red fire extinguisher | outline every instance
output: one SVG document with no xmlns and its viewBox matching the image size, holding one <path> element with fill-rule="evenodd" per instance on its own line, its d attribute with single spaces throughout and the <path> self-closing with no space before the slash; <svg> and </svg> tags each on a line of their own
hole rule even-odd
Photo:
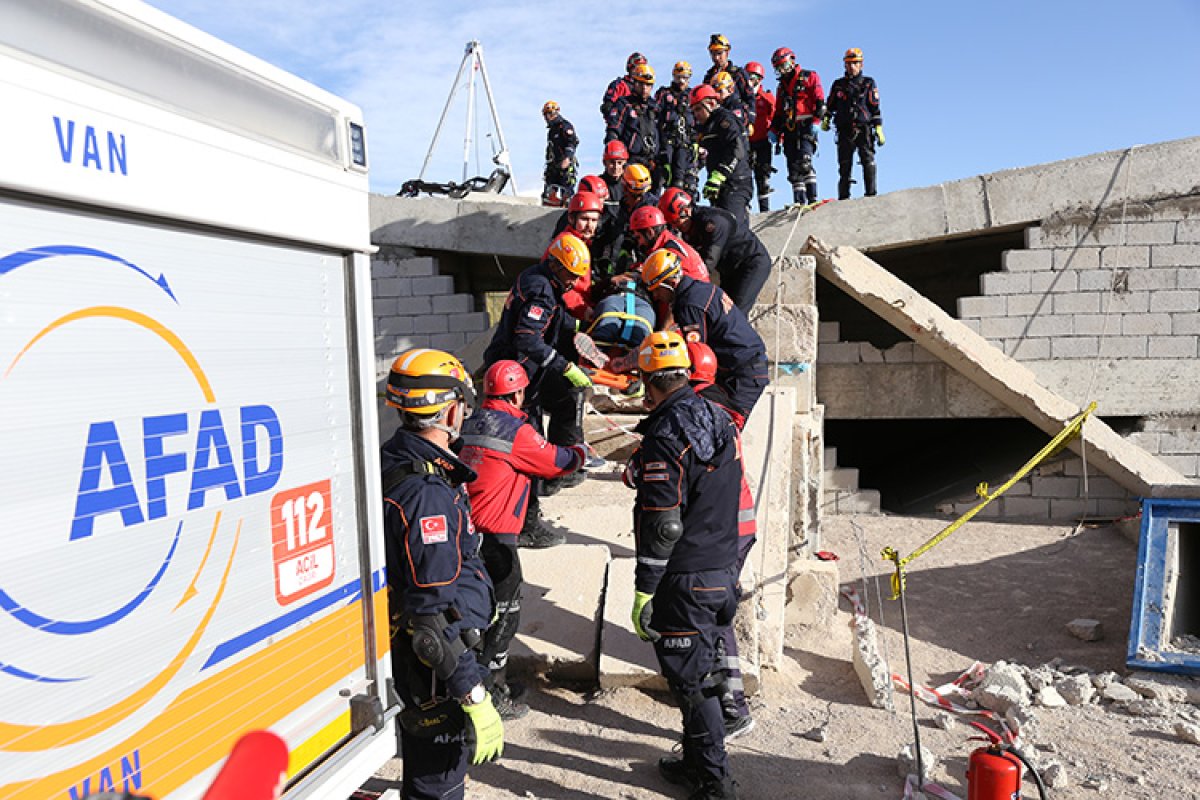
<svg viewBox="0 0 1200 800">
<path fill-rule="evenodd" d="M 1013 734 L 1007 731 L 1002 736 L 983 724 L 971 720 L 971 725 L 983 733 L 986 737 L 969 737 L 973 741 L 985 741 L 986 745 L 975 750 L 970 754 L 967 768 L 968 800 L 1021 800 L 1022 766 L 1027 767 L 1038 788 L 1041 800 L 1046 800 L 1047 796 L 1041 777 L 1020 751 L 1015 748 Z"/>
</svg>

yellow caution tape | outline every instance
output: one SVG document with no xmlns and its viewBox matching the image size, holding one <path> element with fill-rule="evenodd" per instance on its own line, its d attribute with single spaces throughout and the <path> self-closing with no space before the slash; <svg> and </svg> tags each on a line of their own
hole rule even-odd
<svg viewBox="0 0 1200 800">
<path fill-rule="evenodd" d="M 1044 460 L 1057 454 L 1075 437 L 1080 434 L 1085 421 L 1098 405 L 1093 401 L 1087 408 L 1074 418 L 1044 447 L 1018 470 L 1012 477 L 996 490 L 991 491 L 986 483 L 980 483 L 975 492 L 982 500 L 968 511 L 906 557 L 901 558 L 897 550 L 889 546 L 881 550 L 881 557 L 895 565 L 895 573 L 891 579 L 893 600 L 898 599 L 905 587 L 904 567 L 939 544 L 976 515 L 993 500 L 1002 494 Z"/>
</svg>

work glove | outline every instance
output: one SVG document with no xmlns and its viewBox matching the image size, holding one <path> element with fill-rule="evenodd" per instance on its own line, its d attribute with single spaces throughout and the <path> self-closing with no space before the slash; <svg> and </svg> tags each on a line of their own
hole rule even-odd
<svg viewBox="0 0 1200 800">
<path fill-rule="evenodd" d="M 492 701 L 491 694 L 487 693 L 483 702 L 462 706 L 465 715 L 468 728 L 467 734 L 469 739 L 475 741 L 471 761 L 471 765 L 479 765 L 495 759 L 502 755 L 504 744 L 504 736 L 503 723 Z"/>
<path fill-rule="evenodd" d="M 663 184 L 668 187 L 672 181 L 672 169 L 670 164 L 662 164 Z"/>
<path fill-rule="evenodd" d="M 830 118 L 827 116 L 822 119 L 820 126 L 821 130 L 828 132 L 831 126 Z"/>
<path fill-rule="evenodd" d="M 576 364 L 570 362 L 563 374 L 567 381 L 575 388 L 586 388 L 592 386 L 592 382 L 585 372 Z"/>
<path fill-rule="evenodd" d="M 876 125 L 874 129 L 877 140 L 879 146 L 884 146 L 886 141 L 882 125 Z"/>
<path fill-rule="evenodd" d="M 661 638 L 659 633 L 651 628 L 649 624 L 652 614 L 652 594 L 635 591 L 635 597 L 631 617 L 635 631 L 641 640 L 654 642 Z"/>
<path fill-rule="evenodd" d="M 703 188 L 703 196 L 707 199 L 711 201 L 715 200 L 720 193 L 722 187 L 727 178 L 725 174 L 719 171 L 712 171 L 709 176 Z"/>
</svg>

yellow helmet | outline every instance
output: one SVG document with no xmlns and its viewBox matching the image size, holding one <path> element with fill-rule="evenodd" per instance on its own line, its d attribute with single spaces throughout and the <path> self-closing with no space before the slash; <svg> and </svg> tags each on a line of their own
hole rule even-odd
<svg viewBox="0 0 1200 800">
<path fill-rule="evenodd" d="M 545 103 L 542 108 L 542 115 L 557 114 L 560 112 L 560 106 L 556 101 L 550 100 Z"/>
<path fill-rule="evenodd" d="M 655 81 L 655 73 L 652 67 L 644 63 L 636 65 L 629 74 L 634 81 L 645 84 L 653 85 Z"/>
<path fill-rule="evenodd" d="M 710 82 L 711 86 L 718 91 L 724 91 L 731 90 L 733 86 L 733 80 L 730 74 L 724 71 L 720 71 L 714 75 Z"/>
<path fill-rule="evenodd" d="M 731 45 L 727 37 L 721 34 L 713 34 L 710 38 L 710 43 L 707 48 L 710 52 L 723 50 L 727 51 L 731 49 Z"/>
<path fill-rule="evenodd" d="M 622 177 L 622 182 L 626 190 L 633 194 L 641 195 L 648 191 L 651 187 L 651 176 L 647 167 L 641 164 L 628 164 L 625 168 Z"/>
<path fill-rule="evenodd" d="M 652 290 L 665 285 L 669 288 L 673 288 L 682 272 L 682 263 L 679 254 L 673 250 L 663 248 L 654 251 L 644 261 L 641 271 L 641 279 L 648 289 Z"/>
<path fill-rule="evenodd" d="M 671 369 L 687 370 L 691 368 L 691 364 L 686 343 L 681 335 L 674 331 L 657 331 L 652 333 L 643 341 L 638 354 L 638 366 L 641 372 L 645 374 Z"/>
<path fill-rule="evenodd" d="M 690 63 L 686 61 L 679 61 L 674 66 L 672 73 L 674 77 L 685 77 L 690 78 L 693 73 Z"/>
<path fill-rule="evenodd" d="M 844 62 L 857 62 L 861 63 L 863 60 L 863 54 L 861 48 L 849 48 L 844 55 Z"/>
<path fill-rule="evenodd" d="M 565 267 L 573 276 L 580 277 L 589 272 L 591 265 L 591 256 L 589 246 L 574 234 L 564 233 L 554 240 L 549 247 L 549 254 Z"/>
<path fill-rule="evenodd" d="M 476 400 L 469 373 L 457 358 L 443 351 L 424 348 L 417 348 L 402 353 L 393 362 L 387 381 L 386 398 L 387 405 L 419 416 L 432 416 L 461 399 L 473 408 Z"/>
</svg>

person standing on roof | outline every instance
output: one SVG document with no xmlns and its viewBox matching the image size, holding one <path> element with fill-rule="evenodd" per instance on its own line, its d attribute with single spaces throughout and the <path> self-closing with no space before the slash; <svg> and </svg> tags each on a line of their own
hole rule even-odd
<svg viewBox="0 0 1200 800">
<path fill-rule="evenodd" d="M 729 73 L 723 71 L 717 73 L 709 83 L 717 93 L 723 107 L 730 111 L 741 124 L 743 132 L 748 134 L 749 122 L 749 111 L 734 92 L 734 82 Z"/>
<path fill-rule="evenodd" d="M 737 793 L 728 762 L 719 688 L 724 682 L 719 643 L 732 624 L 737 604 L 738 505 L 744 472 L 736 431 L 728 415 L 693 391 L 689 384 L 690 363 L 685 343 L 678 333 L 662 331 L 651 334 L 639 350 L 638 363 L 646 389 L 645 405 L 651 412 L 635 429 L 644 438 L 625 470 L 626 483 L 636 490 L 634 525 L 636 552 L 635 597 L 631 615 L 635 634 L 653 644 L 659 666 L 681 710 L 683 734 L 682 754 L 659 759 L 659 772 L 669 781 L 690 788 L 690 800 L 736 800 Z"/>
<path fill-rule="evenodd" d="M 685 60 L 674 64 L 671 83 L 658 89 L 654 97 L 654 102 L 658 110 L 660 152 L 653 190 L 659 192 L 664 187 L 674 186 L 689 191 L 695 191 L 696 181 L 694 129 L 694 119 L 691 113 L 689 83 L 692 73 L 691 64 Z"/>
<path fill-rule="evenodd" d="M 702 193 L 713 205 L 727 210 L 743 223 L 748 222 L 748 206 L 753 194 L 753 185 L 748 156 L 748 141 L 741 124 L 728 109 L 722 107 L 716 91 L 706 83 L 693 90 L 691 98 L 692 109 L 696 119 L 698 143 L 705 153 L 705 165 L 709 171 Z"/>
<path fill-rule="evenodd" d="M 854 155 L 857 151 L 863 174 L 864 196 L 875 196 L 877 192 L 877 175 L 875 159 L 875 147 L 885 145 L 878 89 L 873 78 L 863 75 L 863 54 L 860 48 L 850 48 L 844 55 L 845 75 L 837 79 L 831 88 L 828 113 L 822 121 L 822 129 L 828 131 L 831 117 L 837 131 L 837 140 L 839 171 L 839 199 L 849 199 Z"/>
<path fill-rule="evenodd" d="M 636 66 L 648 64 L 646 57 L 639 52 L 635 51 L 628 56 L 626 66 L 626 74 L 611 81 L 604 94 L 600 108 L 601 113 L 606 122 L 613 107 L 620 98 L 628 95 L 632 92 L 634 83 L 632 76 Z"/>
<path fill-rule="evenodd" d="M 402 353 L 392 364 L 386 387 L 386 404 L 398 410 L 401 425 L 381 450 L 384 509 L 384 531 L 391 626 L 391 657 L 396 691 L 406 708 L 399 716 L 404 798 L 463 798 L 467 767 L 499 757 L 504 749 L 503 723 L 484 684 L 486 677 L 475 652 L 493 614 L 493 588 L 480 555 L 480 535 L 472 523 L 466 487 L 477 475 L 450 451 L 476 398 L 467 371 L 454 356 L 437 350 L 417 349 Z"/>
<path fill-rule="evenodd" d="M 560 196 L 567 199 L 574 193 L 577 166 L 576 151 L 579 141 L 572 124 L 561 115 L 559 104 L 552 100 L 544 104 L 542 113 L 548 127 L 544 182 L 545 186 L 542 197 L 543 205 L 562 205 L 562 203 L 550 202 L 551 198 Z M 553 190 L 556 186 L 561 188 L 560 193 Z"/>
<path fill-rule="evenodd" d="M 819 75 L 814 71 L 800 68 L 791 49 L 782 46 L 772 55 L 772 64 L 778 77 L 776 110 L 772 126 L 778 137 L 777 153 L 781 145 L 787 160 L 788 180 L 792 187 L 794 203 L 804 205 L 818 202 L 817 178 L 814 161 L 818 143 L 816 125 L 820 123 L 825 114 L 825 98 Z"/>
<path fill-rule="evenodd" d="M 765 72 L 763 66 L 758 62 L 749 62 L 745 69 L 750 84 L 755 93 L 755 126 L 749 137 L 751 168 L 757 185 L 759 212 L 769 211 L 770 177 L 775 171 L 772 165 L 772 143 L 770 137 L 776 105 L 775 95 L 763 86 Z"/>
<path fill-rule="evenodd" d="M 633 88 L 631 93 L 618 99 L 613 106 L 607 118 L 605 142 L 620 141 L 627 147 L 629 163 L 642 165 L 654 172 L 659 151 L 657 108 L 652 97 L 655 79 L 655 72 L 647 63 L 634 66 L 631 76 Z"/>
<path fill-rule="evenodd" d="M 529 379 L 524 408 L 536 430 L 542 432 L 543 412 L 550 418 L 544 433 L 550 442 L 565 447 L 583 443 L 581 394 L 592 384 L 586 373 L 558 349 L 571 339 L 576 323 L 563 302 L 563 294 L 590 270 L 591 258 L 587 244 L 574 235 L 564 234 L 551 244 L 548 257 L 520 274 L 508 295 L 492 341 L 484 352 L 484 361 L 489 367 L 501 360 L 515 360 L 525 371 Z M 561 543 L 561 535 L 542 521 L 536 487 L 531 494 L 524 526 L 518 539 L 520 546 L 546 547 Z"/>
<path fill-rule="evenodd" d="M 703 82 L 711 85 L 714 78 L 720 72 L 727 72 L 733 81 L 732 92 L 737 107 L 746 109 L 748 117 L 746 121 L 747 126 L 756 124 L 754 94 L 745 72 L 730 60 L 731 44 L 725 36 L 720 34 L 712 34 L 708 49 L 713 64 L 706 73 Z"/>
<path fill-rule="evenodd" d="M 724 292 L 732 298 L 736 306 L 748 315 L 770 274 L 772 263 L 769 253 L 758 237 L 746 224 L 740 223 L 724 209 L 694 205 L 690 196 L 678 190 L 668 189 L 658 203 L 666 222 L 681 232 L 684 240 L 696 250 L 710 273 L 715 271 L 720 277 L 720 284 Z"/>
<path fill-rule="evenodd" d="M 517 539 L 523 527 L 531 492 L 531 478 L 555 479 L 579 470 L 588 458 L 584 446 L 558 447 L 546 441 L 529 422 L 528 416 L 521 410 L 530 378 L 515 360 L 499 360 L 488 369 L 484 377 L 484 403 L 466 421 L 462 427 L 460 460 L 476 472 L 476 478 L 467 485 L 473 523 L 483 533 L 481 555 L 495 589 L 496 617 L 484 636 L 478 660 L 488 671 L 485 684 L 502 719 L 522 718 L 529 710 L 507 681 L 508 649 L 519 627 L 523 578 Z"/>
<path fill-rule="evenodd" d="M 741 429 L 768 383 L 766 348 L 764 342 L 750 324 L 746 316 L 720 288 L 712 284 L 694 280 L 683 274 L 681 260 L 677 253 L 665 249 L 653 252 L 643 264 L 640 278 L 656 303 L 671 307 L 674 322 L 686 340 L 707 343 L 718 359 L 716 382 L 730 397 L 730 411 L 736 425 Z"/>
</svg>

